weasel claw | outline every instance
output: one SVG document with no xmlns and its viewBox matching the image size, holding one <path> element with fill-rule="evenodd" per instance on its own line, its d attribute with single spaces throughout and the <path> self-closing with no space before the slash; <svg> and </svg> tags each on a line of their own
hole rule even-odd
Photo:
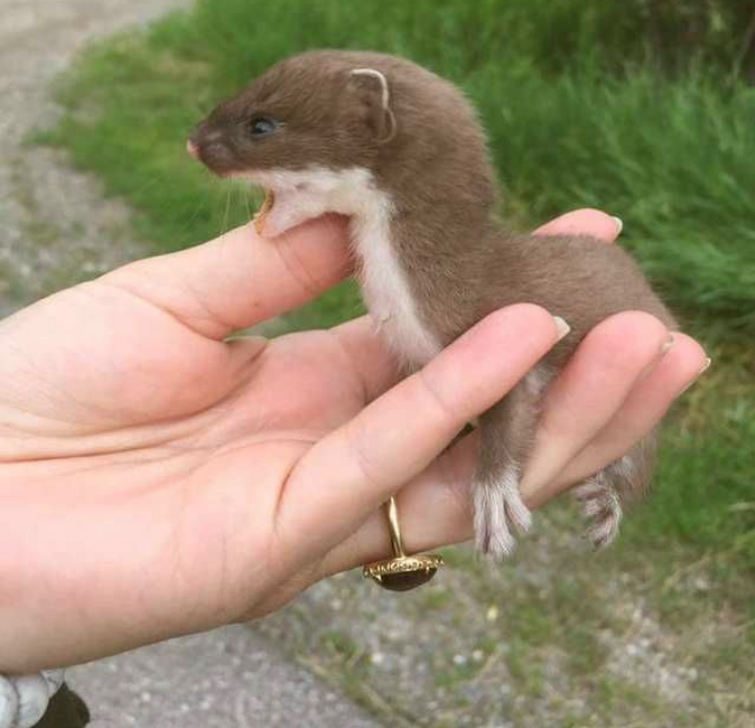
<svg viewBox="0 0 755 728">
<path fill-rule="evenodd" d="M 603 482 L 599 475 L 575 489 L 575 496 L 582 504 L 584 514 L 589 524 L 586 535 L 596 549 L 604 548 L 612 542 L 618 533 L 622 515 L 622 507 L 615 489 Z"/>
</svg>

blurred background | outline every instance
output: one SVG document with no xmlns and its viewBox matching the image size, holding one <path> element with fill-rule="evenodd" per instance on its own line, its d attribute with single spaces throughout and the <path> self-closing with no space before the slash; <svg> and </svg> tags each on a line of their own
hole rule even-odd
<svg viewBox="0 0 755 728">
<path fill-rule="evenodd" d="M 451 568 L 425 589 L 401 596 L 379 593 L 354 573 L 321 584 L 281 614 L 257 624 L 228 643 L 252 639 L 260 665 L 280 660 L 283 678 L 254 672 L 241 649 L 234 670 L 249 673 L 237 690 L 273 693 L 271 680 L 316 686 L 281 698 L 282 718 L 261 703 L 238 725 L 294 725 L 516 728 L 598 726 L 733 728 L 755 725 L 755 6 L 752 0 L 391 0 L 355 3 L 344 0 L 131 0 L 0 0 L 0 151 L 0 314 L 130 259 L 193 245 L 248 220 L 260 199 L 243 187 L 214 179 L 184 153 L 186 133 L 210 109 L 281 57 L 315 47 L 374 49 L 402 54 L 459 83 L 475 103 L 488 129 L 504 195 L 502 214 L 523 230 L 574 207 L 596 206 L 625 220 L 621 243 L 631 249 L 683 323 L 708 349 L 714 364 L 668 418 L 654 497 L 628 520 L 619 543 L 605 554 L 589 555 L 566 500 L 545 509 L 533 534 L 502 568 L 479 563 L 465 547 L 445 551 Z M 313 304 L 276 322 L 276 332 L 333 325 L 362 311 L 355 286 L 346 283 Z M 114 725 L 138 724 L 156 699 L 151 687 L 132 689 L 129 724 L 103 712 Z M 171 653 L 174 673 L 215 648 L 199 641 L 195 655 Z M 96 666 L 80 673 L 82 683 L 104 679 Z M 316 706 L 295 720 L 298 700 Z M 328 703 L 343 706 L 324 723 Z M 148 674 L 147 657 L 133 679 Z M 201 692 L 218 694 L 214 682 Z"/>
</svg>

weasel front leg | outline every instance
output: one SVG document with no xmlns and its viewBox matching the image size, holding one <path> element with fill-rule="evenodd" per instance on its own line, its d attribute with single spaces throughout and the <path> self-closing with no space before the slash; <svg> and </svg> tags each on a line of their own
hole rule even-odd
<svg viewBox="0 0 755 728">
<path fill-rule="evenodd" d="M 523 465 L 531 448 L 538 416 L 537 400 L 538 396 L 531 384 L 532 374 L 520 383 L 502 400 L 480 417 L 479 427 L 481 439 L 479 460 L 473 485 L 474 521 L 477 548 L 482 552 L 498 560 L 511 553 L 515 545 L 514 529 L 525 533 L 531 525 L 531 513 L 522 500 L 519 488 Z"/>
</svg>

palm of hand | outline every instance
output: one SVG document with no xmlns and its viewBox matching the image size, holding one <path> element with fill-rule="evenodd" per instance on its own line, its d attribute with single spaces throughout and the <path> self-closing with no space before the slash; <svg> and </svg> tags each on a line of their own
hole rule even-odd
<svg viewBox="0 0 755 728">
<path fill-rule="evenodd" d="M 259 609 L 265 612 L 291 596 L 281 581 L 308 565 L 266 558 L 272 551 L 276 509 L 287 475 L 313 442 L 353 417 L 365 406 L 366 392 L 362 377 L 338 336 L 326 331 L 288 335 L 270 343 L 255 337 L 225 341 L 207 338 L 180 320 L 128 290 L 99 281 L 59 294 L 52 318 L 45 303 L 23 313 L 28 319 L 15 322 L 23 332 L 16 340 L 15 370 L 28 372 L 24 390 L 38 393 L 34 400 L 7 418 L 38 449 L 40 441 L 55 465 L 40 469 L 41 480 L 68 475 L 78 488 L 99 488 L 104 498 L 92 506 L 91 521 L 106 520 L 110 537 L 90 546 L 101 557 L 103 547 L 113 550 L 109 558 L 98 561 L 110 573 L 87 572 L 86 579 L 109 583 L 108 598 L 129 602 L 129 594 L 118 594 L 124 575 L 112 563 L 143 573 L 143 586 L 127 581 L 131 594 L 160 585 L 165 603 L 210 594 L 231 619 L 250 609 L 251 581 L 259 601 L 268 599 L 266 587 L 276 587 L 273 600 Z M 258 555 L 269 574 L 262 584 L 250 567 L 251 555 Z M 64 542 L 69 524 L 59 520 L 56 526 Z M 126 501 L 130 507 L 111 508 L 114 498 Z M 128 540 L 142 534 L 138 549 Z M 136 549 L 144 556 L 141 565 L 133 558 Z M 34 362 L 27 358 L 26 351 L 35 351 Z M 72 495 L 58 489 L 64 501 Z M 8 465 L 12 477 L 19 466 Z"/>
</svg>

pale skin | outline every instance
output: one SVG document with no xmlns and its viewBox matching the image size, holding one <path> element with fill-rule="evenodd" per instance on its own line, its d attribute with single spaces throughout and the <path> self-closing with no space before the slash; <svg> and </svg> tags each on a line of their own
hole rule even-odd
<svg viewBox="0 0 755 728">
<path fill-rule="evenodd" d="M 489 315 L 414 376 L 399 381 L 394 362 L 366 317 L 326 331 L 298 333 L 270 341 L 259 338 L 225 340 L 232 331 L 252 326 L 316 297 L 350 273 L 344 220 L 332 216 L 309 222 L 275 240 L 260 239 L 249 224 L 195 249 L 130 264 L 95 281 L 55 294 L 0 323 L 0 673 L 22 673 L 83 662 L 171 637 L 269 614 L 320 579 L 389 554 L 389 540 L 379 505 L 397 492 L 406 548 L 412 552 L 467 540 L 472 535 L 468 489 L 474 465 L 475 435 L 468 436 L 442 454 L 465 424 L 501 398 L 558 340 L 552 313 L 525 303 Z M 618 457 L 651 428 L 705 366 L 705 353 L 694 340 L 677 332 L 672 348 L 661 354 L 669 332 L 649 315 L 629 312 L 608 319 L 590 333 L 548 395 L 535 450 L 522 484 L 525 501 L 533 509 Z M 612 217 L 584 209 L 550 222 L 540 233 L 585 232 L 611 242 L 620 231 Z"/>
</svg>

